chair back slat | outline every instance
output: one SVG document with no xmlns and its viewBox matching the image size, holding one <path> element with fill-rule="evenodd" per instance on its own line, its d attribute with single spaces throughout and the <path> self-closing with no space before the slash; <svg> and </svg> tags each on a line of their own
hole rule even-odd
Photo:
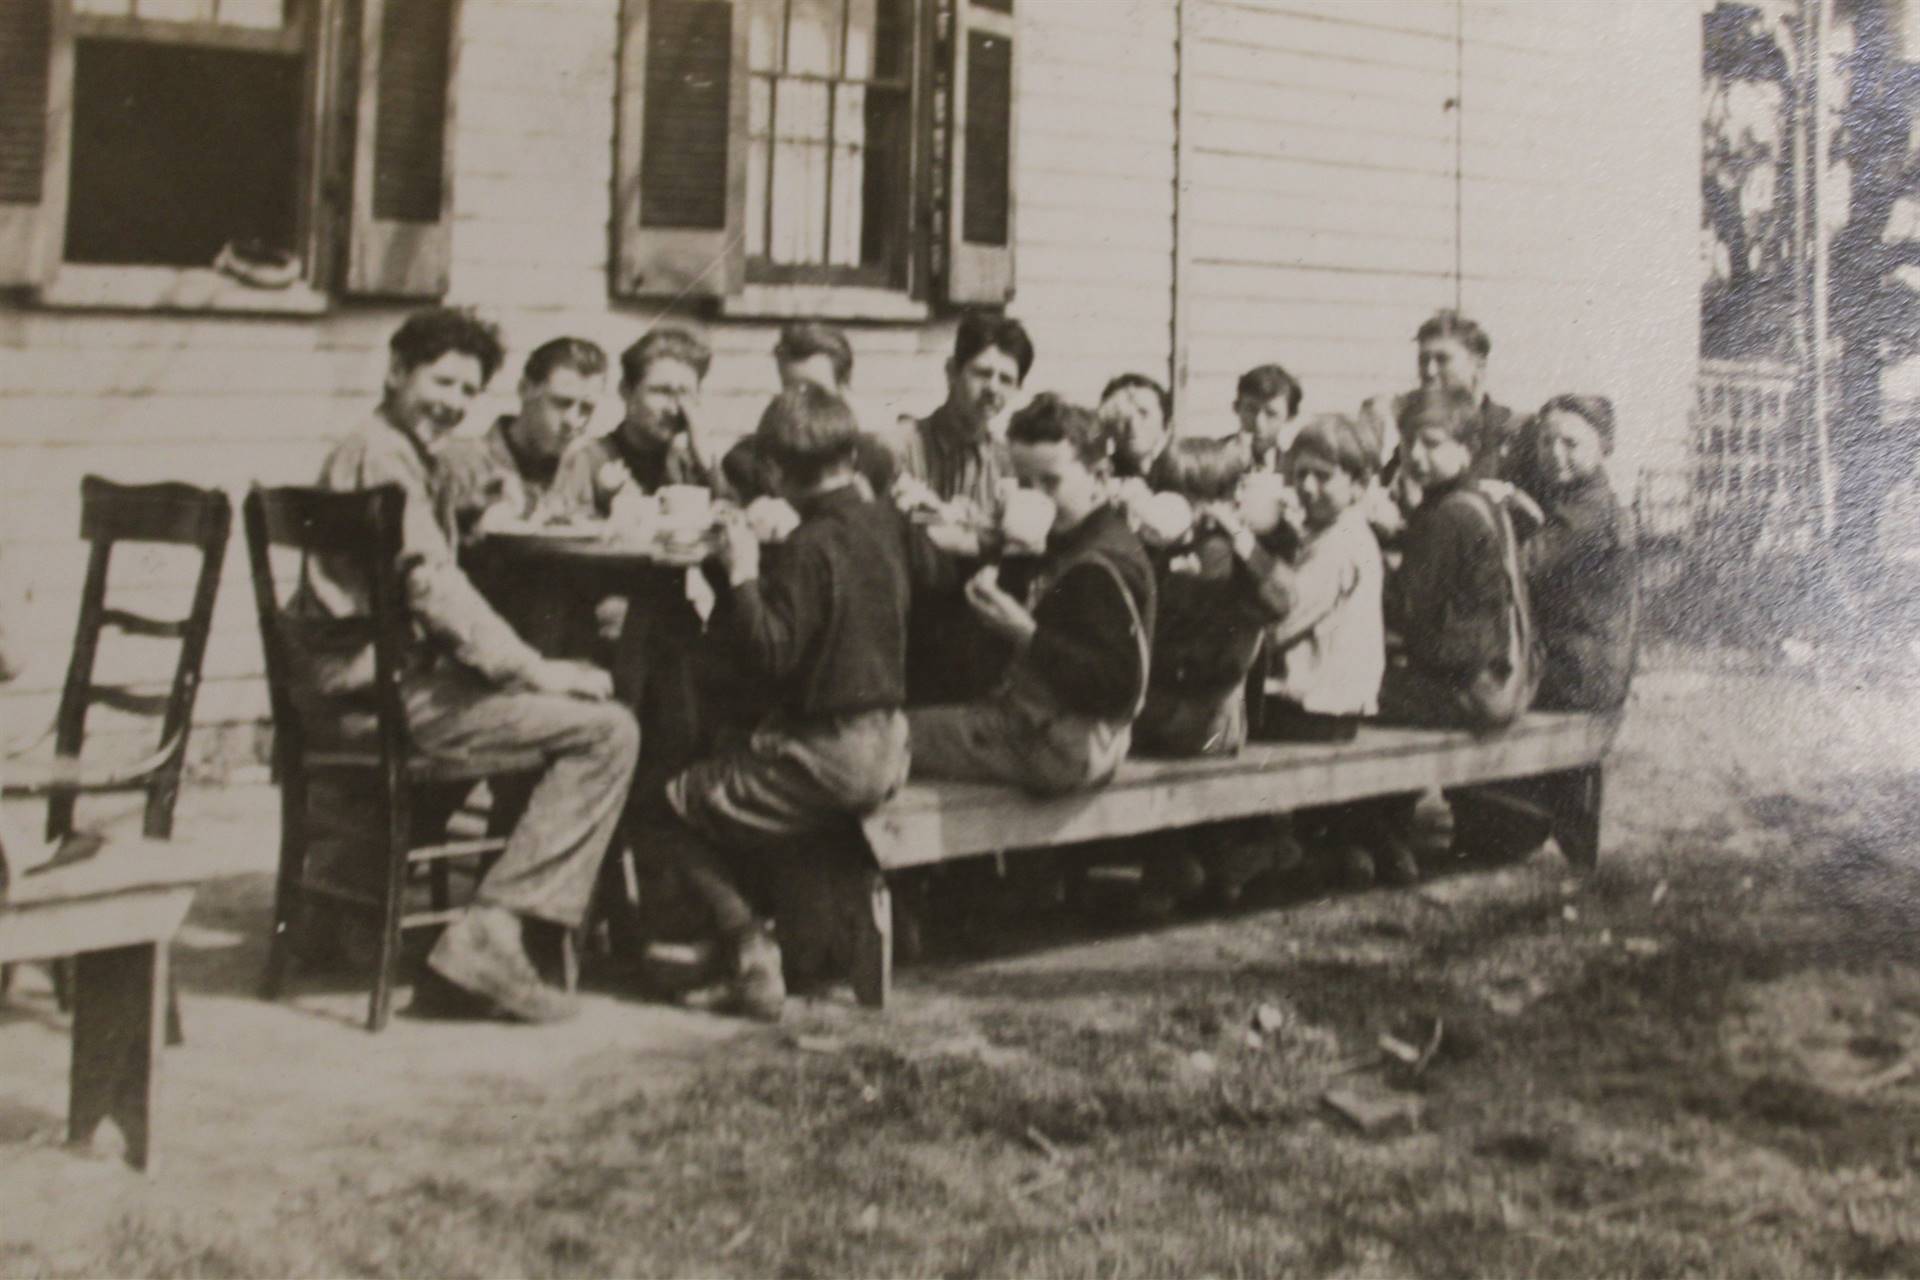
<svg viewBox="0 0 1920 1280">
<path fill-rule="evenodd" d="M 173 702 L 171 691 L 148 693 L 142 693 L 123 685 L 91 684 L 85 693 L 90 704 L 107 706 L 123 713 L 146 717 L 160 717 L 166 714 Z"/>
<path fill-rule="evenodd" d="M 405 493 L 395 484 L 367 490 L 343 492 L 308 487 L 254 488 L 262 497 L 263 534 L 268 545 L 295 548 L 307 554 L 365 556 L 371 549 L 370 542 L 390 520 L 397 536 L 398 516 Z M 390 516 L 383 510 L 390 501 L 393 510 Z"/>
<path fill-rule="evenodd" d="M 219 529 L 221 542 L 231 519 L 231 505 L 226 493 L 176 482 L 126 486 L 90 475 L 82 479 L 81 537 L 88 542 L 129 541 L 205 547 Z"/>
<path fill-rule="evenodd" d="M 226 493 L 175 482 L 128 486 L 90 475 L 82 479 L 81 536 L 91 544 L 73 650 L 56 720 L 55 751 L 64 758 L 80 756 L 88 707 L 99 704 L 162 719 L 159 743 L 172 746 L 156 769 L 129 779 L 125 789 L 147 791 L 144 831 L 149 838 L 169 837 L 231 523 L 232 507 Z M 201 560 L 187 617 L 178 621 L 161 621 L 105 604 L 113 546 L 121 541 L 186 546 L 197 549 Z M 126 688 L 94 687 L 93 672 L 101 629 L 110 625 L 132 635 L 181 641 L 169 690 L 165 695 L 136 694 Z M 49 797 L 47 832 L 52 839 L 71 832 L 75 792 L 62 789 Z"/>
<path fill-rule="evenodd" d="M 369 642 L 374 649 L 375 687 L 370 693 L 379 726 L 379 763 L 400 779 L 408 747 L 398 685 L 408 628 L 399 568 L 404 491 L 395 484 L 349 493 L 302 487 L 268 488 L 255 485 L 244 500 L 243 514 L 274 722 L 277 760 L 282 776 L 305 769 L 308 743 L 317 736 L 305 722 L 309 699 L 295 695 L 303 686 L 302 656 L 309 651 L 349 652 Z M 348 560 L 368 586 L 370 613 L 335 617 L 299 616 L 282 607 L 270 552 L 276 546 L 302 552 L 302 573 L 309 571 L 311 557 L 322 555 Z"/>
<path fill-rule="evenodd" d="M 106 608 L 102 611 L 100 622 L 103 627 L 111 627 L 129 635 L 147 638 L 172 639 L 184 639 L 188 632 L 190 620 L 184 619 L 170 621 L 154 619 L 122 609 Z"/>
</svg>

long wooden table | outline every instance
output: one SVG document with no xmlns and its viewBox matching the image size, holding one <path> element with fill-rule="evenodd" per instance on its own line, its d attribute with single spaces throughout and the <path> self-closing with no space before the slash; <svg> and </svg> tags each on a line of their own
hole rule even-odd
<svg viewBox="0 0 1920 1280">
<path fill-rule="evenodd" d="M 212 873 L 207 861 L 183 845 L 143 840 L 112 841 L 88 858 L 43 870 L 15 869 L 0 905 L 0 963 L 74 956 L 73 1024 L 68 1140 L 75 1144 L 89 1142 L 102 1119 L 111 1117 L 123 1133 L 127 1162 L 147 1170 L 153 1157 L 152 1135 L 167 1004 L 168 943 L 185 917 L 197 884 Z"/>
</svg>

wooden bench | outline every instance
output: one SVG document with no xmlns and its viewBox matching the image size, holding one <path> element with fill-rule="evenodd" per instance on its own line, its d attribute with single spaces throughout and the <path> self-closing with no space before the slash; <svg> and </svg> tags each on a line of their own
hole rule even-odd
<svg viewBox="0 0 1920 1280">
<path fill-rule="evenodd" d="M 892 978 L 892 914 L 887 874 L 982 854 L 1063 846 L 1381 796 L 1575 771 L 1583 778 L 1581 804 L 1555 831 L 1563 849 L 1576 865 L 1592 865 L 1598 851 L 1602 763 L 1618 728 L 1619 716 L 1536 712 L 1499 734 L 1368 726 L 1352 742 L 1335 744 L 1252 744 L 1236 757 L 1192 760 L 1128 760 L 1108 786 L 1097 791 L 1043 800 L 1000 785 L 914 783 L 860 824 L 875 866 L 853 908 L 856 994 L 864 1005 L 884 1006 Z"/>
<path fill-rule="evenodd" d="M 0 901 L 0 962 L 75 956 L 68 1140 L 76 1144 L 88 1142 L 102 1119 L 112 1117 L 124 1135 L 126 1161 L 143 1170 L 150 1161 L 152 1120 L 168 996 L 168 943 L 185 917 L 197 884 L 218 872 L 215 862 L 172 843 L 143 840 L 114 840 L 88 858 L 28 871 L 17 867 Z"/>
</svg>

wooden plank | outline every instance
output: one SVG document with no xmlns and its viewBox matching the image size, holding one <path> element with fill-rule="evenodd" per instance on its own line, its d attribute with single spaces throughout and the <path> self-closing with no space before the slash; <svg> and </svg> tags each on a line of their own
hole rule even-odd
<svg viewBox="0 0 1920 1280">
<path fill-rule="evenodd" d="M 70 955 L 83 951 L 165 940 L 177 929 L 191 901 L 194 884 L 148 884 L 122 888 L 100 887 L 85 895 L 36 899 L 33 881 L 54 876 L 19 875 L 10 886 L 8 898 L 0 903 L 0 961 L 12 962 Z"/>
<path fill-rule="evenodd" d="M 879 864 L 888 871 L 1004 849 L 1050 847 L 1379 796 L 1532 775 L 1590 765 L 1604 757 L 1618 723 L 1605 717 L 1535 713 L 1505 733 L 1483 737 L 1460 732 L 1367 727 L 1355 743 L 1339 745 L 1259 745 L 1232 759 L 1200 761 L 1127 761 L 1109 786 L 1090 793 L 1051 799 L 1028 798 L 1008 788 L 957 783 L 915 784 L 863 822 L 863 830 Z"/>
</svg>

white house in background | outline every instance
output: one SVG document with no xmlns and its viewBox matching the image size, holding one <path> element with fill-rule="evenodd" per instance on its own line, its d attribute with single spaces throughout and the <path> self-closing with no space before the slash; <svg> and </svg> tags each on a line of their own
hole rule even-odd
<svg viewBox="0 0 1920 1280">
<path fill-rule="evenodd" d="M 776 380 L 768 354 L 782 318 L 819 315 L 846 323 L 857 351 L 856 406 L 870 422 L 933 406 L 957 307 L 1005 305 L 1029 324 L 1041 353 L 1029 385 L 1090 399 L 1110 374 L 1137 369 L 1173 382 L 1189 429 L 1220 430 L 1241 369 L 1276 359 L 1302 377 L 1309 409 L 1342 408 L 1412 378 L 1411 332 L 1432 309 L 1458 302 L 1493 331 L 1495 393 L 1521 407 L 1568 388 L 1609 390 L 1622 405 L 1624 469 L 1683 448 L 1697 336 L 1700 20 L 1694 4 L 1648 0 L 0 0 L 0 554 L 33 595 L 22 629 L 41 660 L 0 706 L 13 724 L 40 713 L 58 682 L 78 592 L 77 488 L 84 473 L 228 486 L 308 480 L 330 435 L 366 410 L 380 378 L 385 337 L 406 307 L 436 298 L 480 305 L 502 322 L 517 354 L 562 331 L 621 347 L 665 315 L 704 326 L 717 350 L 707 407 L 720 426 L 745 431 Z M 266 714 L 242 555 L 231 555 L 200 705 L 202 721 L 248 734 Z M 224 246 L 247 241 L 288 256 L 285 288 L 252 287 L 211 268 Z M 141 592 L 177 587 L 180 570 L 159 562 L 126 565 Z"/>
</svg>

